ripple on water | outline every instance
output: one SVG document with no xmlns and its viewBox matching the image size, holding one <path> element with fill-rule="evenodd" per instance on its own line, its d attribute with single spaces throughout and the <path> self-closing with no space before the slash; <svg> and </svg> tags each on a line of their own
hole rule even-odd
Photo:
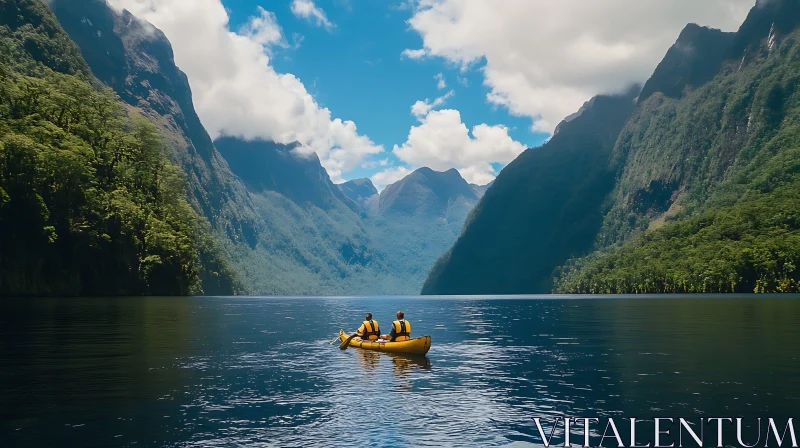
<svg viewBox="0 0 800 448">
<path fill-rule="evenodd" d="M 532 418 L 568 415 L 642 415 L 655 413 L 692 417 L 695 412 L 744 415 L 759 413 L 779 416 L 794 410 L 800 389 L 797 368 L 800 307 L 792 302 L 736 301 L 711 309 L 696 303 L 624 300 L 596 301 L 445 299 L 255 299 L 220 299 L 63 301 L 57 314 L 50 305 L 15 314 L 1 313 L 0 382 L 16 386 L 0 390 L 0 399 L 15 411 L 12 419 L 0 420 L 0 434 L 13 433 L 18 446 L 53 446 L 64 440 L 96 440 L 95 446 L 309 446 L 324 445 L 347 446 L 527 446 L 538 443 Z M 426 358 L 410 358 L 352 349 L 342 351 L 330 340 L 341 329 L 353 328 L 367 310 L 384 322 L 403 308 L 418 334 L 431 334 L 434 343 Z M 713 345 L 705 348 L 697 340 L 709 340 Z"/>
</svg>

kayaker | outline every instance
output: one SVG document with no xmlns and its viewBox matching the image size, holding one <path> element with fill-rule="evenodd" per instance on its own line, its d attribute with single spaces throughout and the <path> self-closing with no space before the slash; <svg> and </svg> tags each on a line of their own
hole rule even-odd
<svg viewBox="0 0 800 448">
<path fill-rule="evenodd" d="M 361 325 L 356 332 L 357 337 L 359 337 L 363 340 L 376 340 L 380 338 L 380 334 L 379 325 L 377 321 L 373 320 L 373 317 L 371 313 L 367 313 L 365 317 L 365 321 Z"/>
<path fill-rule="evenodd" d="M 406 341 L 410 339 L 411 327 L 410 323 L 404 319 L 404 312 L 399 310 L 396 314 L 397 320 L 393 321 L 391 331 L 389 335 L 383 335 L 382 339 L 394 342 Z"/>
</svg>

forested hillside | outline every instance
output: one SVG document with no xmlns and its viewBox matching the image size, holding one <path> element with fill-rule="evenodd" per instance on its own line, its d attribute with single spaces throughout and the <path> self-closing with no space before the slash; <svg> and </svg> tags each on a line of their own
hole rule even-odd
<svg viewBox="0 0 800 448">
<path fill-rule="evenodd" d="M 617 146 L 617 160 L 626 160 L 616 194 L 616 204 L 607 217 L 600 241 L 612 247 L 565 269 L 556 289 L 567 292 L 800 292 L 800 148 L 800 34 L 800 6 L 794 1 L 773 1 L 753 9 L 728 52 L 729 61 L 712 81 L 677 101 L 657 95 L 642 104 L 636 116 L 628 124 Z"/>
<path fill-rule="evenodd" d="M 247 294 L 307 295 L 318 294 L 412 294 L 418 291 L 435 258 L 454 240 L 473 201 L 457 201 L 458 206 L 431 222 L 407 216 L 385 219 L 377 213 L 377 200 L 350 200 L 345 189 L 333 184 L 316 156 L 300 157 L 293 151 L 295 145 L 278 145 L 273 142 L 223 137 L 213 143 L 195 112 L 188 80 L 175 64 L 170 43 L 162 32 L 124 11 L 115 11 L 103 0 L 52 0 L 51 4 L 62 25 L 79 47 L 90 68 L 101 81 L 112 88 L 127 104 L 129 109 L 139 111 L 155 124 L 165 143 L 168 155 L 186 174 L 189 186 L 189 202 L 197 212 L 210 222 L 215 238 L 224 249 Z"/>
<path fill-rule="evenodd" d="M 459 279 L 481 278 L 480 283 L 492 286 L 477 292 L 504 292 L 527 293 L 555 291 L 570 293 L 715 292 L 788 292 L 800 289 L 800 224 L 797 199 L 800 188 L 798 153 L 800 106 L 797 90 L 800 79 L 800 2 L 793 0 L 758 1 L 739 31 L 733 35 L 689 25 L 648 81 L 606 160 L 595 160 L 597 171 L 607 167 L 614 181 L 605 195 L 594 189 L 577 197 L 588 201 L 574 219 L 580 221 L 599 209 L 602 225 L 585 229 L 576 240 L 568 228 L 559 232 L 570 237 L 569 244 L 554 251 L 562 260 L 542 270 L 540 259 L 554 259 L 553 247 L 545 244 L 547 234 L 534 223 L 570 209 L 571 201 L 563 200 L 553 211 L 543 206 L 544 195 L 559 195 L 574 188 L 547 181 L 554 191 L 529 196 L 529 201 L 507 201 L 508 194 L 495 193 L 504 182 L 515 190 L 529 190 L 542 182 L 539 177 L 512 175 L 528 152 L 504 170 L 475 211 L 453 249 L 445 255 L 429 277 L 424 293 L 451 292 Z M 509 247 L 493 249 L 510 231 L 523 225 L 534 231 L 517 235 L 518 251 Z M 570 129 L 565 125 L 540 152 Z M 562 153 L 581 152 L 579 145 L 570 145 Z M 484 216 L 491 205 L 497 217 Z M 566 167 L 567 177 L 581 169 Z M 464 244 L 474 232 L 472 247 Z M 475 268 L 489 264 L 500 265 L 489 269 Z M 505 211 L 494 203 L 508 204 Z"/>
<path fill-rule="evenodd" d="M 230 294 L 236 290 L 233 275 L 210 235 L 207 224 L 186 202 L 184 174 L 166 158 L 160 136 L 148 121 L 124 109 L 114 93 L 96 84 L 77 47 L 70 41 L 45 3 L 35 0 L 10 0 L 0 3 L 0 236 L 0 295 L 113 295 L 216 293 Z"/>
</svg>

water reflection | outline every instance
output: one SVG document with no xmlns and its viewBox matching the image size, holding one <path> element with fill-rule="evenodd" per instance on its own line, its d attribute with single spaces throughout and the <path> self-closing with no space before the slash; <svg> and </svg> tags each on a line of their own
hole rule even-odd
<svg viewBox="0 0 800 448">
<path fill-rule="evenodd" d="M 366 374 L 374 372 L 378 366 L 379 361 L 380 357 L 380 353 L 375 351 L 361 350 L 356 349 L 359 354 L 360 363 Z"/>
<path fill-rule="evenodd" d="M 420 298 L 350 299 L 154 299 L 7 300 L 0 303 L 0 440 L 3 446 L 296 446 L 321 445 L 430 446 L 453 445 L 490 446 L 540 443 L 531 418 L 566 414 L 648 418 L 655 416 L 695 418 L 699 416 L 790 417 L 800 396 L 800 326 L 800 302 L 791 300 L 493 300 Z M 433 344 L 426 358 L 351 349 L 341 351 L 329 339 L 367 309 L 384 322 L 398 309 L 414 311 L 414 334 L 431 334 Z"/>
<path fill-rule="evenodd" d="M 430 370 L 431 368 L 431 360 L 425 356 L 415 355 L 409 355 L 390 353 L 385 354 L 391 358 L 395 368 L 395 373 L 408 373 L 417 369 Z"/>
</svg>

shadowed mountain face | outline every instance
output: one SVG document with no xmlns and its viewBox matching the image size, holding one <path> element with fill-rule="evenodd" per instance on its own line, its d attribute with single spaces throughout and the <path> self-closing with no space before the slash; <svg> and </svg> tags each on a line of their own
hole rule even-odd
<svg viewBox="0 0 800 448">
<path fill-rule="evenodd" d="M 423 288 L 423 294 L 478 294 L 489 293 L 548 292 L 552 281 L 550 275 L 554 268 L 569 258 L 570 254 L 581 253 L 589 250 L 602 222 L 601 202 L 613 187 L 614 174 L 609 165 L 610 154 L 617 136 L 633 108 L 637 91 L 632 91 L 626 96 L 600 96 L 585 104 L 579 113 L 559 125 L 559 131 L 545 146 L 527 150 L 502 171 L 476 207 L 456 244 L 435 265 Z"/>
<path fill-rule="evenodd" d="M 654 73 L 645 85 L 639 97 L 639 102 L 644 101 L 656 92 L 662 92 L 666 97 L 678 98 L 682 96 L 687 89 L 695 88 L 704 84 L 713 78 L 719 71 L 721 66 L 725 59 L 727 49 L 731 46 L 736 33 L 728 33 L 690 23 L 681 33 L 677 41 L 668 51 L 665 57 L 657 67 Z"/>
<path fill-rule="evenodd" d="M 341 203 L 355 211 L 356 207 L 330 179 L 315 153 L 305 154 L 299 153 L 297 145 L 283 145 L 263 140 L 246 141 L 235 137 L 220 137 L 213 143 L 228 163 L 231 169 L 244 183 L 251 192 L 275 191 L 301 205 L 308 202 L 322 209 L 329 209 L 337 203 Z"/>
<path fill-rule="evenodd" d="M 461 176 L 457 170 L 453 169 L 443 172 L 437 172 L 427 168 L 420 168 L 401 180 L 386 187 L 380 196 L 379 205 L 380 213 L 385 215 L 426 216 L 445 216 L 450 208 L 466 203 L 472 204 L 477 201 L 478 197 L 470 185 Z"/>
</svg>

